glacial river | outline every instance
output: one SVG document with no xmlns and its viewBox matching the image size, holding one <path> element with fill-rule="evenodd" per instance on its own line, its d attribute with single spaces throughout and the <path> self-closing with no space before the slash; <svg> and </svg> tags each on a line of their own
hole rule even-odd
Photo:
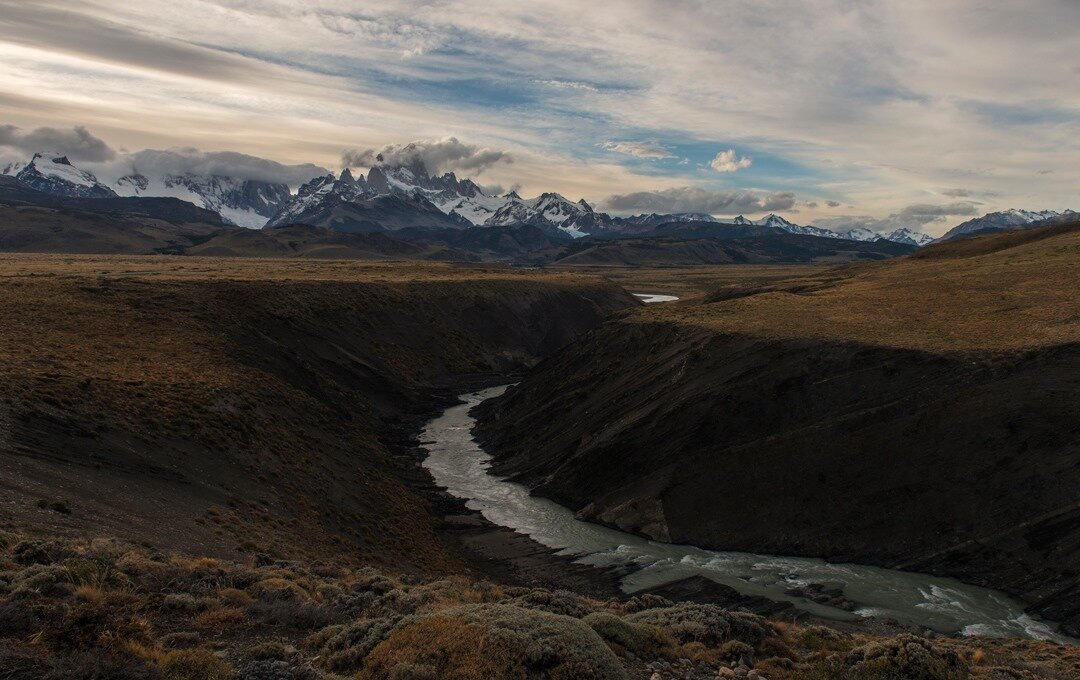
<svg viewBox="0 0 1080 680">
<path fill-rule="evenodd" d="M 746 594 L 795 603 L 799 607 L 820 616 L 839 620 L 876 616 L 917 624 L 945 633 L 1024 637 L 1076 642 L 1057 635 L 1051 625 L 1026 615 L 1020 604 L 1000 592 L 961 583 L 953 579 L 852 564 L 833 564 L 816 559 L 705 550 L 690 546 L 661 543 L 576 519 L 572 511 L 547 499 L 531 496 L 525 487 L 489 474 L 491 457 L 481 449 L 470 434 L 475 421 L 468 412 L 483 400 L 500 395 L 506 386 L 463 395 L 464 404 L 452 407 L 427 424 L 421 439 L 429 453 L 424 464 L 436 482 L 492 522 L 515 529 L 542 544 L 577 558 L 580 562 L 598 566 L 625 565 L 635 567 L 621 582 L 626 593 L 700 574 Z M 812 583 L 841 588 L 859 607 L 854 613 L 785 594 L 785 590 Z"/>
</svg>

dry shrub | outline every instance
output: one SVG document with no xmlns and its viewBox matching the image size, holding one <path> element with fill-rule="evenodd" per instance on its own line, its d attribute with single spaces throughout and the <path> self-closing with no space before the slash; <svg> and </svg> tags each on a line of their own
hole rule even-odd
<svg viewBox="0 0 1080 680">
<path fill-rule="evenodd" d="M 618 659 L 593 629 L 576 618 L 504 604 L 466 604 L 461 607 L 426 616 L 407 617 L 397 624 L 366 660 L 363 677 L 374 678 L 391 672 L 396 665 L 409 664 L 434 667 L 439 678 L 527 678 L 540 676 L 554 680 L 621 680 L 627 676 Z"/>
<path fill-rule="evenodd" d="M 160 663 L 160 669 L 166 680 L 229 680 L 232 670 L 228 663 L 208 650 L 199 648 L 195 649 L 180 650 L 169 652 Z"/>
<path fill-rule="evenodd" d="M 247 616 L 243 609 L 232 607 L 225 607 L 223 608 L 213 609 L 203 612 L 196 617 L 194 622 L 197 628 L 207 630 L 223 630 L 232 627 L 241 625 L 247 621 Z"/>
<path fill-rule="evenodd" d="M 818 660 L 808 668 L 800 670 L 795 677 L 799 680 L 947 680 L 966 680 L 970 675 L 968 667 L 960 657 L 951 651 L 943 652 L 936 649 L 928 640 L 910 635 L 902 635 L 897 637 L 881 641 L 875 641 L 854 649 L 843 658 L 835 655 Z"/>
<path fill-rule="evenodd" d="M 278 641 L 265 641 L 249 646 L 243 650 L 243 656 L 248 659 L 253 660 L 284 660 L 288 658 L 290 654 L 285 645 Z"/>
<path fill-rule="evenodd" d="M 731 640 L 737 640 L 754 647 L 771 634 L 764 619 L 759 616 L 742 612 L 729 611 L 714 605 L 684 602 L 670 607 L 646 610 L 627 615 L 625 620 L 659 627 L 681 643 L 700 642 L 707 645 L 716 645 Z"/>
<path fill-rule="evenodd" d="M 654 626 L 630 622 L 609 612 L 595 612 L 586 616 L 583 621 L 599 634 L 601 638 L 616 650 L 621 649 L 646 658 L 669 654 L 675 644 L 671 636 Z"/>
<path fill-rule="evenodd" d="M 224 603 L 232 606 L 245 607 L 250 605 L 255 601 L 253 597 L 245 591 L 235 588 L 225 588 L 218 591 L 217 596 Z"/>
<path fill-rule="evenodd" d="M 282 578 L 275 577 L 261 580 L 253 585 L 252 589 L 259 599 L 270 601 L 295 601 L 302 602 L 310 600 L 308 593 L 296 583 Z"/>
<path fill-rule="evenodd" d="M 514 659 L 507 658 L 506 649 L 499 649 L 498 641 L 490 641 L 486 638 L 487 628 L 477 624 L 467 623 L 461 619 L 434 616 L 404 627 L 376 647 L 365 660 L 361 678 L 384 678 L 426 671 L 417 669 L 429 669 L 435 671 L 431 677 L 447 680 L 487 680 L 491 678 L 525 678 L 524 674 L 515 670 Z"/>
</svg>

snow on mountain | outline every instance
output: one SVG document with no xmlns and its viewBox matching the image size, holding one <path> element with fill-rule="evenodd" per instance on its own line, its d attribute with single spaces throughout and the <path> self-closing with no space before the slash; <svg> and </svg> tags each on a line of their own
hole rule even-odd
<svg viewBox="0 0 1080 680">
<path fill-rule="evenodd" d="M 81 198 L 94 198 L 115 197 L 117 193 L 103 184 L 91 173 L 74 167 L 65 155 L 53 153 L 35 153 L 29 162 L 11 164 L 5 169 L 3 174 L 13 176 L 32 188 L 52 195 Z"/>
<path fill-rule="evenodd" d="M 219 213 L 228 223 L 251 228 L 260 228 L 291 198 L 288 185 L 214 175 L 181 174 L 177 175 L 149 176 L 136 172 L 121 177 L 110 186 L 103 183 L 90 171 L 76 167 L 64 155 L 48 153 L 35 153 L 29 162 L 11 164 L 4 170 L 4 174 L 11 175 L 33 188 L 51 195 L 84 198 L 131 197 L 173 197 Z"/>
<path fill-rule="evenodd" d="M 941 237 L 942 241 L 977 232 L 986 231 L 1001 231 L 1026 228 L 1047 220 L 1074 213 L 1070 210 L 1059 212 L 1051 210 L 1033 211 L 1018 209 L 1011 209 L 1006 211 L 992 212 L 977 218 L 972 219 L 958 225 Z"/>
<path fill-rule="evenodd" d="M 752 222 L 752 224 L 778 229 L 788 233 L 814 236 L 826 238 L 848 238 L 832 230 L 811 226 L 804 226 L 795 224 L 776 214 L 771 214 L 763 218 Z M 737 217 L 735 224 L 741 224 L 745 222 L 739 222 Z"/>
<path fill-rule="evenodd" d="M 114 185 L 117 194 L 124 196 L 174 197 L 217 212 L 230 223 L 247 228 L 261 228 L 290 200 L 291 194 L 288 185 L 213 175 L 202 175 L 190 174 L 150 177 L 137 173 L 120 178 Z"/>
<path fill-rule="evenodd" d="M 886 235 L 878 235 L 878 237 L 889 241 L 913 245 L 920 247 L 927 245 L 935 240 L 933 236 L 907 228 L 900 228 Z"/>
<path fill-rule="evenodd" d="M 694 213 L 689 213 L 660 214 L 656 213 L 643 214 L 620 218 L 617 218 L 617 222 L 621 225 L 626 225 L 638 227 L 654 227 L 662 224 L 674 222 L 720 222 L 716 218 L 709 214 L 705 213 Z"/>
<path fill-rule="evenodd" d="M 875 241 L 883 238 L 881 234 L 864 227 L 856 227 L 841 232 L 837 232 L 840 237 L 845 239 L 859 241 Z"/>
</svg>

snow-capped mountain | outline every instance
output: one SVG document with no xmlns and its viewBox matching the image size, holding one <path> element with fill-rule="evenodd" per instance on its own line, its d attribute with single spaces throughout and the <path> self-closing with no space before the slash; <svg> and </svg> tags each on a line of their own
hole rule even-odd
<svg viewBox="0 0 1080 680">
<path fill-rule="evenodd" d="M 378 168 L 372 168 L 367 177 L 355 177 L 348 168 L 343 170 L 338 177 L 330 174 L 310 180 L 270 219 L 266 226 L 271 227 L 298 224 L 327 227 L 343 231 L 368 232 L 409 228 L 468 228 L 472 224 L 452 209 L 447 213 L 430 200 L 422 188 L 402 184 L 399 177 L 391 177 Z"/>
<path fill-rule="evenodd" d="M 775 214 L 771 214 L 763 218 L 750 222 L 752 224 L 778 229 L 788 233 L 806 235 L 828 238 L 848 238 L 832 230 L 811 226 L 804 226 L 793 223 L 782 217 Z M 733 223 L 740 224 L 745 224 L 746 220 L 739 215 Z M 738 220 L 742 218 L 742 223 Z"/>
<path fill-rule="evenodd" d="M 54 153 L 35 153 L 27 163 L 14 163 L 6 167 L 3 174 L 13 176 L 31 188 L 51 195 L 78 198 L 104 198 L 117 196 L 116 192 L 98 181 L 97 177 L 87 171 L 79 169 L 72 165 L 66 156 Z"/>
<path fill-rule="evenodd" d="M 941 237 L 942 241 L 977 232 L 990 231 L 1003 231 L 1024 228 L 1037 225 L 1042 222 L 1063 216 L 1076 215 L 1075 211 L 1069 210 L 1061 212 L 1051 210 L 1033 211 L 1018 209 L 1012 209 L 1004 211 L 993 212 L 965 222 L 958 225 Z"/>
<path fill-rule="evenodd" d="M 54 196 L 82 198 L 146 197 L 173 197 L 216 212 L 228 223 L 250 228 L 260 228 L 288 202 L 291 193 L 287 185 L 215 175 L 175 174 L 152 176 L 136 172 L 121 177 L 110 186 L 100 181 L 95 174 L 72 164 L 68 158 L 60 154 L 36 153 L 29 161 L 11 164 L 2 173 L 13 176 L 32 188 Z"/>
<path fill-rule="evenodd" d="M 359 203 L 387 195 L 408 196 L 427 213 L 422 226 L 534 226 L 550 233 L 581 237 L 597 231 L 613 228 L 615 221 L 606 214 L 597 212 L 584 200 L 574 202 L 556 193 L 545 193 L 533 199 L 523 199 L 515 191 L 499 196 L 488 195 L 471 179 L 460 179 L 452 172 L 432 177 L 418 158 L 408 164 L 395 166 L 382 163 L 381 156 L 366 176 L 354 177 L 347 168 L 339 177 L 329 175 L 312 180 L 299 189 L 295 197 L 268 222 L 267 226 L 276 226 L 304 221 L 308 224 L 318 214 L 326 217 L 329 206 L 347 203 Z M 435 225 L 427 205 L 432 206 L 448 218 L 440 225 Z"/>
<path fill-rule="evenodd" d="M 876 236 L 885 240 L 913 245 L 920 247 L 927 245 L 935 240 L 933 237 L 921 232 L 915 231 L 909 228 L 900 228 L 888 234 Z"/>
<path fill-rule="evenodd" d="M 114 185 L 115 192 L 121 196 L 174 197 L 217 212 L 229 223 L 248 228 L 261 228 L 292 198 L 288 185 L 251 180 L 244 180 L 225 176 L 188 174 L 149 177 L 137 172 L 120 178 Z"/>
</svg>

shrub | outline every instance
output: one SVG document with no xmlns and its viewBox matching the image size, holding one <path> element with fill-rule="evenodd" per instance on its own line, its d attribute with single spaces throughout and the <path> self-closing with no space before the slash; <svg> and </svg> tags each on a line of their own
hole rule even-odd
<svg viewBox="0 0 1080 680">
<path fill-rule="evenodd" d="M 311 631 L 324 628 L 330 625 L 344 622 L 350 618 L 334 607 L 318 603 L 286 601 L 276 601 L 272 602 L 258 602 L 252 605 L 248 610 L 252 616 L 272 625 L 278 625 L 301 631 Z"/>
<path fill-rule="evenodd" d="M 435 668 L 425 664 L 399 663 L 390 671 L 389 680 L 438 680 L 439 677 Z"/>
<path fill-rule="evenodd" d="M 633 623 L 608 612 L 594 612 L 582 619 L 608 643 L 615 645 L 638 656 L 652 657 L 673 646 L 674 642 L 670 636 L 654 626 L 638 623 Z"/>
<path fill-rule="evenodd" d="M 797 645 L 812 651 L 846 651 L 852 648 L 854 643 L 850 636 L 824 626 L 812 625 L 803 629 L 797 638 Z"/>
<path fill-rule="evenodd" d="M 216 601 L 206 598 L 196 598 L 189 594 L 185 593 L 176 593 L 166 595 L 163 601 L 164 606 L 169 609 L 187 612 L 201 612 L 217 605 Z"/>
<path fill-rule="evenodd" d="M 252 588 L 260 599 L 270 601 L 306 601 L 311 598 L 306 591 L 294 582 L 281 578 L 274 578 L 264 579 L 255 583 Z"/>
<path fill-rule="evenodd" d="M 519 606 L 577 618 L 581 618 L 597 609 L 586 598 L 564 590 L 550 591 L 536 589 L 513 599 L 512 603 Z"/>
<path fill-rule="evenodd" d="M 671 607 L 674 603 L 670 600 L 661 596 L 650 594 L 646 594 L 633 597 L 623 603 L 623 611 L 627 613 L 634 613 L 650 609 L 664 608 Z"/>
<path fill-rule="evenodd" d="M 290 654 L 283 643 L 276 641 L 266 641 L 247 647 L 243 652 L 243 656 L 252 660 L 285 660 Z"/>
<path fill-rule="evenodd" d="M 243 609 L 232 607 L 227 607 L 208 610 L 198 615 L 195 619 L 195 625 L 201 629 L 216 630 L 221 630 L 242 624 L 247 620 L 247 616 Z"/>
<path fill-rule="evenodd" d="M 54 541 L 24 540 L 16 543 L 12 550 L 13 558 L 16 563 L 27 566 L 36 564 L 49 565 L 67 558 L 75 556 L 73 552 L 63 544 Z"/>
<path fill-rule="evenodd" d="M 358 621 L 346 626 L 334 625 L 317 633 L 309 640 L 309 644 L 318 649 L 326 667 L 337 672 L 352 672 L 361 669 L 365 659 L 372 650 L 392 633 L 403 621 L 403 617 L 388 617 Z"/>
<path fill-rule="evenodd" d="M 318 680 L 319 676 L 313 669 L 306 667 L 295 667 L 282 660 L 256 660 L 242 666 L 236 676 L 237 680 Z"/>
<path fill-rule="evenodd" d="M 245 607 L 250 605 L 255 602 L 254 598 L 245 591 L 235 588 L 224 588 L 217 592 L 218 598 L 227 605 Z"/>
<path fill-rule="evenodd" d="M 940 653 L 928 640 L 910 635 L 902 635 L 883 642 L 876 642 L 854 649 L 845 660 L 845 665 L 850 666 L 850 675 L 859 678 L 888 678 L 901 677 L 907 680 L 961 680 L 968 677 L 969 671 L 965 663 L 953 652 Z"/>
<path fill-rule="evenodd" d="M 227 662 L 205 649 L 198 648 L 194 649 L 171 651 L 161 660 L 160 669 L 167 680 L 229 680 L 232 670 Z"/>
<path fill-rule="evenodd" d="M 628 621 L 656 626 L 683 643 L 698 642 L 708 645 L 720 644 L 729 640 L 738 640 L 754 647 L 769 635 L 763 617 L 741 612 L 729 611 L 714 605 L 683 602 L 671 607 L 644 610 L 627 616 Z"/>
<path fill-rule="evenodd" d="M 621 680 L 627 676 L 618 660 L 596 632 L 579 619 L 506 604 L 477 604 L 461 606 L 430 615 L 403 618 L 365 660 L 361 678 L 385 678 L 402 663 L 434 667 L 439 678 L 462 680 L 502 677 L 545 677 L 554 680 Z"/>
</svg>

